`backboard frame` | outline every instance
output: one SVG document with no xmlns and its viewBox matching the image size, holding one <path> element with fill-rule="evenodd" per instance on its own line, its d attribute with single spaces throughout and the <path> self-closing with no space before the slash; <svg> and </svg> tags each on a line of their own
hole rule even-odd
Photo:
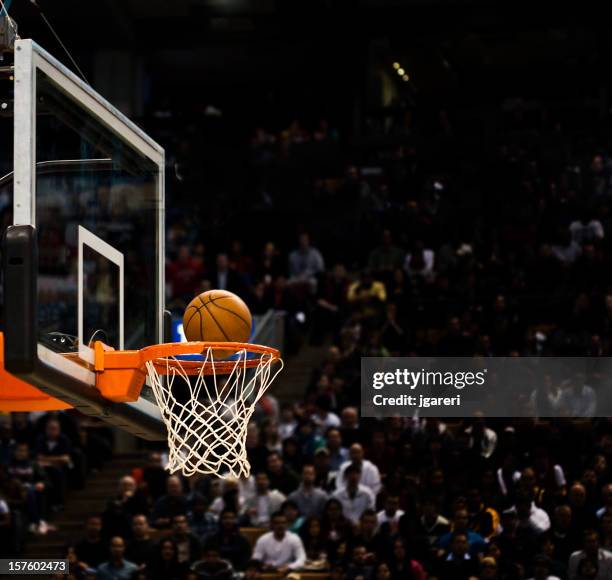
<svg viewBox="0 0 612 580">
<path fill-rule="evenodd" d="M 37 72 L 41 71 L 70 98 L 74 99 L 99 122 L 157 166 L 156 200 L 157 248 L 159 259 L 156 264 L 157 292 L 155 335 L 159 344 L 164 340 L 164 273 L 165 239 L 164 224 L 165 202 L 164 178 L 165 154 L 162 147 L 61 63 L 30 39 L 16 41 L 14 56 L 14 128 L 13 201 L 13 222 L 15 229 L 5 237 L 5 250 L 10 254 L 15 250 L 20 256 L 24 247 L 36 247 L 36 196 L 37 162 L 36 158 Z M 86 348 L 79 347 L 84 360 L 80 361 L 60 355 L 41 343 L 32 344 L 37 335 L 36 303 L 24 305 L 11 314 L 8 307 L 11 299 L 20 305 L 19 288 L 31 284 L 36 288 L 37 270 L 37 252 L 33 251 L 21 273 L 13 268 L 10 275 L 5 270 L 5 297 L 7 301 L 7 316 L 14 315 L 13 324 L 6 324 L 6 367 L 8 371 L 50 395 L 66 401 L 83 413 L 100 417 L 146 439 L 165 439 L 165 431 L 156 406 L 142 398 L 136 403 L 117 404 L 105 400 L 95 388 L 96 374 L 87 364 L 90 354 Z M 5 262 L 5 268 L 11 269 L 10 260 Z M 29 236 L 33 241 L 23 245 Z M 10 345 L 11 338 L 15 338 L 15 345 Z M 19 351 L 19 344 L 28 346 Z"/>
</svg>

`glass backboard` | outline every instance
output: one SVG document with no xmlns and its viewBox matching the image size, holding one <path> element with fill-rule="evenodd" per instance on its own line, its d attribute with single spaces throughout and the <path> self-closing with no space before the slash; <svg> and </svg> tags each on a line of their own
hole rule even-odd
<svg viewBox="0 0 612 580">
<path fill-rule="evenodd" d="M 163 341 L 164 280 L 164 151 L 159 145 L 60 63 L 30 40 L 20 40 L 15 46 L 15 79 L 13 207 L 13 224 L 34 226 L 38 240 L 37 305 L 38 358 L 50 367 L 94 385 L 92 341 L 99 340 L 115 348 L 136 349 Z M 151 404 L 143 398 L 135 405 L 138 409 Z"/>
</svg>

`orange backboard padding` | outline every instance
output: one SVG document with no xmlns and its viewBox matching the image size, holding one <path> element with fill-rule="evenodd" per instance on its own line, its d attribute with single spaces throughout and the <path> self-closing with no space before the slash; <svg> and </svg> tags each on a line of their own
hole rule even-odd
<svg viewBox="0 0 612 580">
<path fill-rule="evenodd" d="M 73 407 L 65 402 L 50 396 L 22 380 L 7 372 L 4 367 L 4 335 L 0 331 L 0 411 L 7 412 L 46 411 L 69 409 Z"/>
<path fill-rule="evenodd" d="M 191 375 L 202 373 L 207 374 L 229 374 L 235 366 L 235 361 L 227 360 L 181 361 L 177 363 L 172 357 L 190 354 L 199 354 L 208 349 L 231 350 L 238 351 L 245 350 L 250 353 L 270 356 L 275 361 L 280 360 L 280 352 L 274 348 L 253 344 L 226 342 L 218 343 L 204 342 L 168 343 L 146 347 L 139 350 L 117 351 L 97 340 L 94 345 L 96 380 L 96 386 L 104 397 L 115 402 L 129 402 L 137 400 L 146 379 L 146 363 L 152 361 L 159 374 L 167 374 L 180 366 L 181 372 Z M 260 365 L 259 357 L 241 362 L 247 369 Z"/>
</svg>

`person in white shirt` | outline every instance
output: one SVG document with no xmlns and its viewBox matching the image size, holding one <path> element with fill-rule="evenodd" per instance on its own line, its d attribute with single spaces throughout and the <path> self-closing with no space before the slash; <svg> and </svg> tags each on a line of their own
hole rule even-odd
<svg viewBox="0 0 612 580">
<path fill-rule="evenodd" d="M 215 517 L 219 518 L 223 510 L 227 508 L 235 509 L 240 515 L 244 512 L 246 502 L 255 495 L 255 485 L 252 475 L 248 478 L 238 480 L 231 478 L 223 479 L 220 491 L 220 495 L 215 498 L 210 505 L 209 510 Z M 226 500 L 230 500 L 230 505 L 226 505 Z"/>
<path fill-rule="evenodd" d="M 364 458 L 364 450 L 360 443 L 354 443 L 349 450 L 349 461 L 344 462 L 341 466 L 336 481 L 336 487 L 338 491 L 345 487 L 345 470 L 352 464 L 356 465 L 360 470 L 361 478 L 359 483 L 369 488 L 375 497 L 381 489 L 381 480 L 380 473 L 376 465 Z"/>
<path fill-rule="evenodd" d="M 275 512 L 272 517 L 271 531 L 259 537 L 255 545 L 252 558 L 262 563 L 264 570 L 285 575 L 290 571 L 303 568 L 306 558 L 304 547 L 301 539 L 297 534 L 287 531 L 287 519 L 281 512 Z"/>
<path fill-rule="evenodd" d="M 602 224 L 599 220 L 591 218 L 587 211 L 580 218 L 572 222 L 569 227 L 569 231 L 571 235 L 572 240 L 581 246 L 585 245 L 604 238 L 605 232 Z"/>
<path fill-rule="evenodd" d="M 422 240 L 417 240 L 414 245 L 414 251 L 406 254 L 404 262 L 404 269 L 408 276 L 412 278 L 420 276 L 427 280 L 433 279 L 434 275 L 435 252 L 433 250 L 426 248 Z"/>
<path fill-rule="evenodd" d="M 575 580 L 586 577 L 583 570 L 580 574 L 579 567 L 584 560 L 597 563 L 597 575 L 588 577 L 594 580 L 609 580 L 612 576 L 612 552 L 601 548 L 599 536 L 598 532 L 594 530 L 585 530 L 583 538 L 583 550 L 572 553 L 569 559 L 568 570 L 568 576 L 569 580 Z"/>
<path fill-rule="evenodd" d="M 374 509 L 375 505 L 375 496 L 369 488 L 359 482 L 362 475 L 359 465 L 351 464 L 344 471 L 345 486 L 334 493 L 333 497 L 337 499 L 342 504 L 344 516 L 354 523 L 358 524 L 362 514 L 367 509 Z"/>
<path fill-rule="evenodd" d="M 283 441 L 289 437 L 293 436 L 298 424 L 295 415 L 292 404 L 284 404 L 281 408 L 280 417 L 278 427 L 279 435 Z"/>
<path fill-rule="evenodd" d="M 257 526 L 268 526 L 271 520 L 271 515 L 280 510 L 282 504 L 286 499 L 285 495 L 275 489 L 269 490 L 270 481 L 266 472 L 258 472 L 255 477 L 255 482 L 256 492 L 254 496 L 245 501 L 245 509 L 252 525 Z"/>
<path fill-rule="evenodd" d="M 339 427 L 341 423 L 340 418 L 330 410 L 330 401 L 329 397 L 322 395 L 317 398 L 315 405 L 315 412 L 311 416 L 312 421 L 314 422 L 320 435 L 324 435 L 329 428 L 334 427 Z"/>
<path fill-rule="evenodd" d="M 519 495 L 514 506 L 505 511 L 505 513 L 516 513 L 518 517 L 520 524 L 532 529 L 538 535 L 549 530 L 551 526 L 550 519 L 546 511 L 536 506 L 534 502 L 530 498 L 523 495 Z"/>
<path fill-rule="evenodd" d="M 465 429 L 465 433 L 469 436 L 469 448 L 473 449 L 486 459 L 489 459 L 495 450 L 497 445 L 497 436 L 496 432 L 486 426 L 484 417 L 481 412 L 476 412 L 472 421 L 472 425 Z"/>
<path fill-rule="evenodd" d="M 398 525 L 400 517 L 404 515 L 404 511 L 399 508 L 399 497 L 396 495 L 388 495 L 385 501 L 385 509 L 378 512 L 377 517 L 379 527 L 388 522 L 393 529 Z"/>
</svg>

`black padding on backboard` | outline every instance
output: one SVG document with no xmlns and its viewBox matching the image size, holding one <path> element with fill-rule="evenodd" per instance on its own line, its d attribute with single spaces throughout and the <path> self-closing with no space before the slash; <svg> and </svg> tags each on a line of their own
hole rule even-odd
<svg viewBox="0 0 612 580">
<path fill-rule="evenodd" d="M 37 356 L 37 269 L 38 257 L 35 228 L 30 225 L 13 225 L 6 229 L 2 242 L 2 264 L 4 275 L 4 318 L 3 325 L 5 336 L 5 367 L 10 372 L 28 372 L 33 369 Z"/>
</svg>

